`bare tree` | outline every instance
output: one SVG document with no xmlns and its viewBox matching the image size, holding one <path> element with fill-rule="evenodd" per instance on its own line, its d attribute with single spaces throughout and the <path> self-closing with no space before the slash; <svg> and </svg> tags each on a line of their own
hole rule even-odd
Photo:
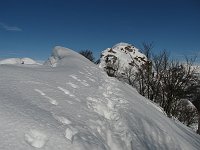
<svg viewBox="0 0 200 150">
<path fill-rule="evenodd" d="M 197 133 L 200 134 L 200 80 L 197 76 L 197 80 L 195 81 L 197 81 L 195 85 L 189 88 L 187 92 L 188 96 L 188 97 L 193 104 L 196 108 L 198 112 L 198 128 Z"/>
<path fill-rule="evenodd" d="M 135 73 L 134 69 L 136 69 L 134 67 L 130 65 L 130 66 L 125 68 L 123 72 L 124 72 L 124 76 L 123 77 L 127 82 L 128 84 L 134 86 L 135 78 Z"/>
<path fill-rule="evenodd" d="M 159 103 L 161 107 L 163 107 L 164 99 L 165 96 L 164 95 L 165 92 L 163 87 L 161 85 L 163 84 L 162 81 L 166 70 L 169 62 L 169 53 L 164 50 L 159 54 L 157 55 L 153 55 L 152 58 L 153 72 L 154 70 L 154 77 L 151 84 L 152 94 L 152 100 L 157 103 Z"/>
<path fill-rule="evenodd" d="M 92 62 L 95 62 L 95 57 L 93 56 L 93 52 L 90 50 L 81 50 L 79 53 L 85 57 Z"/>
<path fill-rule="evenodd" d="M 138 83 L 136 87 L 141 95 L 145 96 L 149 99 L 151 99 L 152 95 L 151 85 L 153 77 L 152 62 L 152 58 L 151 60 L 152 55 L 153 43 L 144 43 L 143 41 L 142 45 L 142 49 L 141 49 L 144 54 L 145 54 L 146 58 L 146 59 L 143 64 L 139 65 L 135 65 L 135 66 L 137 69 L 135 77 L 136 79 L 134 80 L 138 82 Z"/>
<path fill-rule="evenodd" d="M 122 67 L 119 62 L 117 58 L 113 55 L 108 55 L 105 61 L 106 65 L 105 70 L 109 76 L 115 77 L 121 80 L 125 81 L 136 88 L 140 94 L 153 101 L 159 104 L 164 110 L 169 117 L 173 116 L 177 118 L 188 126 L 190 126 L 198 121 L 197 112 L 198 110 L 199 116 L 199 126 L 198 133 L 200 133 L 200 80 L 197 84 L 197 80 L 193 66 L 194 59 L 190 59 L 186 58 L 185 64 L 178 61 L 171 60 L 168 52 L 164 50 L 158 55 L 154 55 L 151 51 L 153 47 L 152 43 L 149 44 L 143 43 L 143 53 L 147 56 L 145 61 L 140 65 L 136 64 L 133 57 L 131 65 L 123 70 L 123 73 L 120 73 L 119 68 Z M 197 110 L 192 108 L 187 105 L 183 102 L 183 99 L 190 99 L 197 109 Z"/>
<path fill-rule="evenodd" d="M 175 116 L 182 121 L 189 126 L 195 122 L 196 117 L 196 111 L 190 109 L 190 107 L 187 107 L 182 104 L 182 98 L 186 98 L 186 92 L 189 88 L 193 86 L 196 79 L 194 73 L 193 64 L 194 60 L 190 59 L 186 59 L 186 63 L 181 63 L 177 61 L 171 60 L 169 58 L 169 54 L 164 50 L 158 55 L 153 55 L 149 54 L 151 46 L 143 44 L 146 50 L 145 54 L 148 56 L 147 62 L 143 65 L 139 67 L 136 76 L 135 85 L 139 85 L 137 88 L 140 94 L 157 103 L 161 106 L 169 117 Z"/>
<path fill-rule="evenodd" d="M 186 125 L 190 127 L 194 124 L 198 123 L 198 114 L 197 110 L 191 103 L 191 102 L 186 99 L 182 99 L 178 104 L 176 107 L 176 113 L 173 115 L 177 118 L 179 118 L 177 119 Z"/>
</svg>

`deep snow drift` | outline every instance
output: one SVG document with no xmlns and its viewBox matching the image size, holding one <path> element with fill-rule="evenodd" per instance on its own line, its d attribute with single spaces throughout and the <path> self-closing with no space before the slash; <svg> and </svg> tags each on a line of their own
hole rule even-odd
<svg viewBox="0 0 200 150">
<path fill-rule="evenodd" d="M 107 76 L 103 71 L 86 59 L 73 51 L 60 47 L 56 47 L 50 59 L 45 63 L 46 65 L 26 67 L 10 65 L 0 65 L 0 150 L 33 150 L 37 149 L 48 150 L 176 150 L 198 150 L 200 146 L 200 136 L 182 124 L 169 119 L 153 104 L 148 100 L 141 96 L 131 87 Z"/>
</svg>

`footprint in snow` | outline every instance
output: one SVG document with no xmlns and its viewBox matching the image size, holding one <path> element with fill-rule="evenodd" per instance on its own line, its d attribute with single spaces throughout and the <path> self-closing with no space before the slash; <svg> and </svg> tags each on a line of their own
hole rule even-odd
<svg viewBox="0 0 200 150">
<path fill-rule="evenodd" d="M 72 74 L 73 75 L 68 75 L 75 80 L 80 82 L 81 81 L 77 76 Z"/>
<path fill-rule="evenodd" d="M 85 86 L 89 86 L 89 85 L 86 80 L 84 80 L 80 83 Z"/>
<path fill-rule="evenodd" d="M 43 133 L 39 131 L 34 129 L 35 130 L 30 130 L 29 132 L 25 134 L 25 141 L 32 146 L 36 148 L 42 148 L 46 143 L 48 139 L 48 137 Z"/>
<path fill-rule="evenodd" d="M 71 97 L 76 97 L 68 91 L 68 90 L 61 87 L 57 87 L 57 88 L 65 93 L 65 94 L 70 96 Z"/>
<path fill-rule="evenodd" d="M 39 93 L 43 96 L 47 95 L 41 91 L 42 90 L 36 89 L 34 90 Z"/>
<path fill-rule="evenodd" d="M 84 67 L 84 71 L 90 76 L 92 76 L 92 72 L 91 74 L 88 70 L 90 68 L 86 69 Z"/>
<path fill-rule="evenodd" d="M 92 76 L 92 73 L 88 72 L 86 73 L 91 76 Z"/>
<path fill-rule="evenodd" d="M 73 141 L 73 136 L 78 133 L 78 130 L 76 128 L 70 127 L 71 128 L 67 128 L 65 131 L 65 138 L 66 138 L 71 141 Z"/>
<path fill-rule="evenodd" d="M 50 103 L 54 105 L 58 105 L 58 102 L 54 99 L 50 98 L 52 97 L 44 96 L 45 98 L 49 100 Z"/>
<path fill-rule="evenodd" d="M 87 76 L 86 79 L 87 77 L 90 81 L 95 82 L 95 80 Z"/>
<path fill-rule="evenodd" d="M 79 73 L 84 75 L 84 73 L 80 71 L 79 72 Z"/>
<path fill-rule="evenodd" d="M 85 98 L 90 101 L 97 102 L 99 101 L 95 98 L 89 97 Z"/>
<path fill-rule="evenodd" d="M 58 105 L 58 102 L 54 99 L 46 95 L 45 93 L 38 89 L 34 89 L 34 90 L 47 99 L 48 99 L 49 102 L 54 105 Z"/>
<path fill-rule="evenodd" d="M 38 84 L 43 84 L 43 83 L 35 81 L 20 81 L 20 83 L 26 83 L 35 84 L 40 85 Z"/>
<path fill-rule="evenodd" d="M 73 75 L 69 75 L 70 77 L 79 82 L 83 85 L 85 86 L 89 86 L 89 85 L 86 80 L 81 81 L 77 76 L 72 74 Z"/>
<path fill-rule="evenodd" d="M 71 82 L 69 82 L 65 84 L 72 86 L 70 87 L 74 88 L 79 88 L 79 86 Z"/>
<path fill-rule="evenodd" d="M 65 117 L 61 116 L 56 116 L 55 114 L 54 118 L 58 121 L 65 125 L 68 125 L 72 123 L 70 120 Z"/>
</svg>

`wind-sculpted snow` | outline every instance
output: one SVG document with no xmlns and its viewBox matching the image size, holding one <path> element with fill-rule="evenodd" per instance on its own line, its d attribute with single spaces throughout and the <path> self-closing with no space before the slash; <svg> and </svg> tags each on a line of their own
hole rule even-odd
<svg viewBox="0 0 200 150">
<path fill-rule="evenodd" d="M 73 61 L 74 59 L 78 61 L 78 62 L 75 63 L 82 62 L 87 62 L 88 64 L 88 60 L 81 55 L 80 55 L 72 50 L 68 48 L 65 48 L 60 46 L 56 46 L 53 50 L 51 56 L 44 64 L 50 66 L 54 67 L 59 66 L 65 66 L 67 62 L 68 64 L 72 58 Z M 72 63 L 71 65 L 73 65 Z M 82 61 L 79 61 L 80 60 Z"/>
<path fill-rule="evenodd" d="M 138 94 L 135 89 L 112 78 L 110 78 L 99 68 L 74 52 L 69 51 L 66 49 L 62 49 L 67 56 L 57 60 L 56 67 L 49 65 L 31 67 L 27 67 L 7 65 L 0 66 L 0 150 L 33 150 L 37 149 L 48 150 L 198 150 L 200 146 L 200 137 L 191 130 L 180 123 L 169 119 L 148 100 Z"/>
<path fill-rule="evenodd" d="M 22 59 L 18 58 L 7 58 L 9 59 L 0 60 L 0 65 L 5 64 L 13 64 L 11 65 L 19 64 L 34 65 L 38 65 L 40 64 L 35 61 L 29 58 L 20 58 Z"/>
</svg>

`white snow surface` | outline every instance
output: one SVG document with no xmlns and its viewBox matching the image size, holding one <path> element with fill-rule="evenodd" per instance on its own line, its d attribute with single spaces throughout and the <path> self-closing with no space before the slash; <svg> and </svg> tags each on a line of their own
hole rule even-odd
<svg viewBox="0 0 200 150">
<path fill-rule="evenodd" d="M 120 63 L 118 64 L 120 65 L 119 72 L 123 73 L 126 67 L 127 68 L 128 68 L 132 66 L 132 64 L 139 65 L 139 66 L 144 63 L 147 59 L 145 55 L 140 52 L 137 48 L 130 44 L 121 42 L 115 45 L 111 48 L 109 48 L 105 49 L 102 53 L 102 55 L 100 63 L 100 68 L 104 68 L 106 65 L 106 61 L 111 61 L 111 62 L 115 61 L 115 58 L 117 58 L 115 65 L 116 64 Z"/>
<path fill-rule="evenodd" d="M 9 58 L 7 59 L 0 60 L 0 65 L 5 64 L 13 64 L 11 65 L 18 64 L 22 64 L 31 65 L 40 64 L 38 63 L 32 59 L 30 58 Z"/>
<path fill-rule="evenodd" d="M 65 64 L 69 62 L 69 59 L 82 59 L 82 61 L 84 61 L 88 62 L 88 60 L 81 55 L 80 55 L 74 51 L 68 48 L 63 47 L 59 46 L 56 46 L 53 50 L 51 56 L 44 64 L 45 65 L 51 66 L 52 67 L 61 66 L 65 66 Z"/>
<path fill-rule="evenodd" d="M 29 67 L 23 67 L 20 65 L 0 65 L 0 150 L 33 150 L 37 149 L 48 150 L 198 150 L 200 146 L 200 136 L 179 122 L 169 119 L 153 105 L 150 101 L 139 95 L 137 91 L 130 86 L 107 76 L 104 72 L 95 65 L 78 54 L 66 48 L 56 47 L 53 51 L 59 50 L 59 56 L 52 56 L 56 61 L 56 67 L 51 64 Z"/>
</svg>

